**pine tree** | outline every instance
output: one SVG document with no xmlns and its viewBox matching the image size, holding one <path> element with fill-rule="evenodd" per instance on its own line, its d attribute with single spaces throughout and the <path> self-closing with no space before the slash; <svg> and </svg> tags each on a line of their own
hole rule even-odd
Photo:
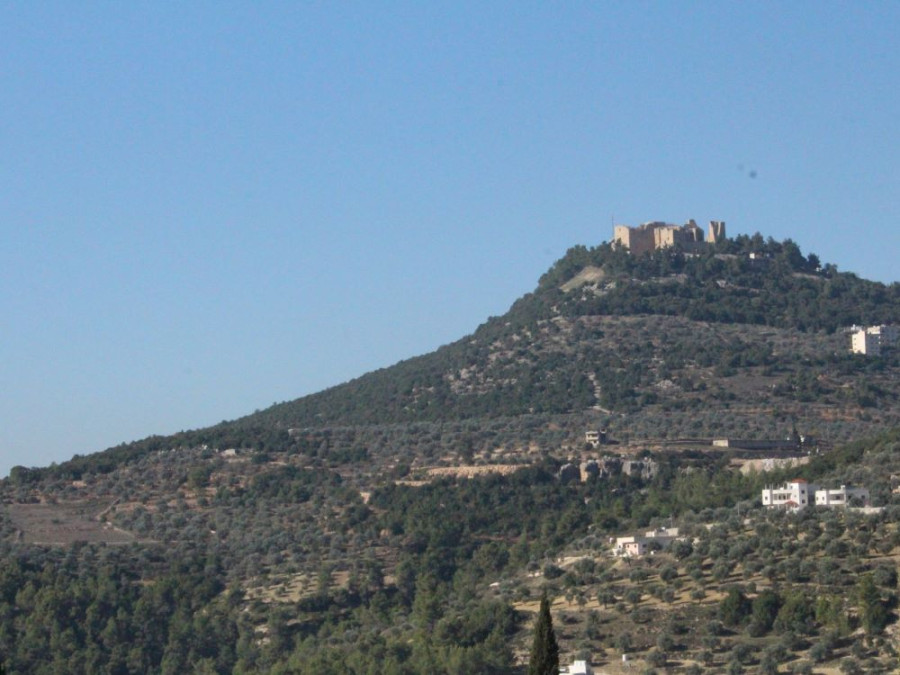
<svg viewBox="0 0 900 675">
<path fill-rule="evenodd" d="M 559 649 L 553 628 L 549 602 L 545 591 L 542 596 L 539 610 L 535 625 L 534 636 L 529 662 L 528 675 L 559 675 Z"/>
</svg>

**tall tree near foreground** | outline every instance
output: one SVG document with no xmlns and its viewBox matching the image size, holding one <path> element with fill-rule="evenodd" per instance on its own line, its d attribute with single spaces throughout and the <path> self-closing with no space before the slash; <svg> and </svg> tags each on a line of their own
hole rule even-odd
<svg viewBox="0 0 900 675">
<path fill-rule="evenodd" d="M 875 584 L 871 574 L 865 574 L 859 580 L 856 591 L 857 597 L 857 605 L 862 625 L 868 638 L 881 633 L 887 625 L 889 618 L 887 607 L 881 599 L 879 590 Z"/>
<path fill-rule="evenodd" d="M 528 675 L 559 675 L 559 650 L 552 624 L 552 618 L 550 612 L 550 606 L 546 591 L 543 592 L 535 625 L 533 643 L 530 656 Z"/>
</svg>

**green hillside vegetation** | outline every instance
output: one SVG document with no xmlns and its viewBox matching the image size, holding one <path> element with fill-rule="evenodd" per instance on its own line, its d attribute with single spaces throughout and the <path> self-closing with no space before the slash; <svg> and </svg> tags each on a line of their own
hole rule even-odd
<svg viewBox="0 0 900 675">
<path fill-rule="evenodd" d="M 0 669 L 10 673 L 324 673 L 524 673 L 539 597 L 548 592 L 563 664 L 580 652 L 612 669 L 625 651 L 641 668 L 704 672 L 815 670 L 825 665 L 848 672 L 891 672 L 895 666 L 896 558 L 900 542 L 890 474 L 900 472 L 900 429 L 900 355 L 887 349 L 878 359 L 849 355 L 845 326 L 898 322 L 897 287 L 864 281 L 802 254 L 794 243 L 738 237 L 695 255 L 672 249 L 637 258 L 608 246 L 574 248 L 541 279 L 536 290 L 459 342 L 322 392 L 205 429 L 144 439 L 46 468 L 16 467 L 0 485 Z M 762 511 L 758 504 L 760 487 L 797 475 L 822 483 L 866 485 L 885 510 L 876 514 L 811 510 L 797 515 Z M 767 474 L 739 473 L 736 465 L 755 454 L 711 447 L 711 438 L 782 439 L 805 434 L 809 464 Z M 609 558 L 609 538 L 663 524 L 675 524 L 692 540 L 646 560 L 628 562 Z M 652 460 L 658 471 L 641 477 L 617 470 L 601 478 L 566 484 L 558 478 L 561 464 L 614 455 Z M 608 428 L 607 445 L 586 448 L 585 430 Z M 456 467 L 473 471 L 454 476 L 434 472 Z M 502 464 L 504 474 L 473 470 Z"/>
<path fill-rule="evenodd" d="M 590 346 L 603 334 L 604 322 L 596 319 L 657 315 L 685 318 L 693 322 L 762 326 L 809 334 L 830 334 L 854 324 L 900 323 L 900 286 L 866 281 L 828 265 L 821 269 L 816 255 L 804 256 L 792 241 L 780 243 L 757 236 L 741 236 L 692 255 L 669 249 L 638 257 L 606 244 L 593 248 L 574 247 L 543 276 L 536 291 L 517 301 L 506 316 L 490 319 L 471 336 L 426 355 L 371 374 L 313 396 L 270 408 L 253 418 L 290 426 L 316 426 L 335 419 L 347 423 L 450 420 L 486 415 L 515 415 L 536 412 L 561 413 L 581 410 L 596 403 L 608 408 L 627 409 L 643 403 L 639 397 L 641 355 Z M 762 346 L 749 346 L 739 339 L 722 345 L 710 339 L 703 341 L 703 359 L 712 364 L 778 366 L 778 359 Z M 671 369 L 698 352 L 697 346 L 676 342 L 666 350 Z M 587 267 L 602 270 L 603 278 L 564 291 L 563 287 Z M 592 378 L 604 385 L 599 401 L 595 395 Z M 642 341 L 635 340 L 634 350 L 650 351 Z M 846 345 L 835 351 L 845 356 Z M 751 261 L 750 252 L 761 257 Z"/>
<path fill-rule="evenodd" d="M 575 440 L 588 426 L 607 426 L 621 439 L 714 436 L 779 437 L 793 426 L 807 434 L 840 443 L 900 424 L 900 350 L 888 350 L 878 359 L 849 354 L 849 335 L 842 331 L 852 325 L 900 322 L 900 285 L 866 281 L 805 255 L 790 241 L 781 243 L 756 235 L 723 242 L 696 255 L 668 249 L 636 258 L 605 243 L 595 248 L 574 247 L 543 276 L 536 291 L 517 301 L 505 316 L 488 320 L 471 335 L 435 351 L 368 374 L 343 385 L 210 428 L 126 444 L 52 469 L 61 476 L 108 470 L 144 454 L 177 447 L 249 448 L 290 452 L 359 452 L 363 446 L 374 455 L 409 448 L 407 462 L 423 456 L 435 458 L 452 453 L 495 452 L 510 447 L 538 446 L 548 451 Z"/>
<path fill-rule="evenodd" d="M 505 476 L 436 481 L 420 486 L 388 484 L 374 490 L 367 504 L 332 471 L 302 469 L 289 456 L 274 454 L 265 463 L 246 459 L 227 460 L 202 449 L 160 454 L 73 486 L 67 480 L 40 486 L 40 497 L 61 509 L 79 502 L 79 494 L 114 504 L 105 517 L 140 537 L 131 545 L 24 546 L 15 541 L 16 504 L 7 505 L 0 572 L 0 649 L 8 672 L 57 672 L 78 663 L 83 672 L 335 672 L 514 672 L 526 653 L 531 628 L 526 613 L 544 588 L 552 595 L 563 655 L 587 650 L 597 658 L 615 660 L 624 645 L 635 659 L 665 659 L 719 668 L 735 660 L 755 664 L 778 648 L 803 661 L 851 658 L 889 671 L 891 641 L 881 638 L 885 623 L 892 623 L 898 546 L 896 506 L 872 517 L 832 511 L 787 515 L 752 507 L 760 485 L 780 476 L 742 476 L 708 460 L 660 454 L 661 471 L 652 481 L 621 476 L 571 485 L 558 482 L 553 461 Z M 877 499 L 891 503 L 889 471 L 900 470 L 897 433 L 844 448 L 812 462 L 803 472 L 809 479 L 867 481 Z M 609 559 L 607 537 L 661 522 L 676 522 L 699 541 L 630 566 Z M 752 626 L 753 610 L 737 609 L 734 619 L 722 618 L 722 598 L 734 587 L 751 606 L 766 589 L 779 609 L 803 598 L 804 628 L 790 631 Z M 871 573 L 883 612 L 863 640 L 855 632 L 864 622 L 855 588 L 865 573 Z M 824 588 L 835 605 L 833 618 L 812 613 Z M 8 484 L 4 499 L 20 503 L 38 495 L 33 489 L 16 495 Z"/>
</svg>

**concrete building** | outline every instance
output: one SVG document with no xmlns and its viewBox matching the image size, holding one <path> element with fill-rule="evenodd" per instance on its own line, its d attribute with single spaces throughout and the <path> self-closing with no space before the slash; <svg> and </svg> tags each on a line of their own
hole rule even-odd
<svg viewBox="0 0 900 675">
<path fill-rule="evenodd" d="M 876 356 L 880 355 L 881 351 L 880 339 L 863 328 L 853 333 L 851 337 L 851 353 L 860 354 L 872 356 Z"/>
<path fill-rule="evenodd" d="M 777 507 L 800 510 L 814 502 L 816 486 L 802 479 L 797 479 L 776 487 L 769 486 L 762 490 L 762 505 L 768 507 Z"/>
<path fill-rule="evenodd" d="M 871 356 L 880 356 L 883 347 L 892 347 L 896 345 L 900 331 L 897 326 L 889 325 L 879 325 L 866 327 L 854 327 L 851 336 L 851 352 Z"/>
<path fill-rule="evenodd" d="M 585 444 L 595 447 L 606 443 L 607 435 L 607 429 L 600 429 L 598 430 L 589 430 L 585 432 Z"/>
<path fill-rule="evenodd" d="M 590 664 L 584 660 L 574 660 L 571 666 L 566 667 L 564 666 L 560 668 L 560 675 L 593 675 L 593 671 Z"/>
<path fill-rule="evenodd" d="M 637 535 L 617 538 L 613 551 L 614 555 L 628 557 L 638 557 L 654 550 L 662 550 L 669 547 L 679 536 L 679 528 L 662 528 L 655 530 L 647 531 L 644 536 Z"/>
<path fill-rule="evenodd" d="M 767 487 L 762 490 L 762 500 L 763 506 L 773 508 L 778 507 L 799 510 L 811 505 L 830 507 L 845 507 L 849 505 L 851 500 L 858 500 L 866 507 L 869 502 L 869 491 L 865 488 L 858 488 L 848 487 L 843 485 L 837 489 L 820 488 L 801 479 L 797 479 L 781 486 L 775 487 Z"/>
<path fill-rule="evenodd" d="M 869 331 L 879 336 L 883 346 L 894 346 L 900 338 L 900 328 L 895 325 L 882 325 L 878 326 L 873 326 L 869 328 Z"/>
<path fill-rule="evenodd" d="M 858 500 L 864 506 L 868 505 L 870 496 L 868 490 L 864 488 L 855 488 L 842 485 L 839 489 L 820 489 L 815 492 L 815 503 L 817 506 L 838 507 L 847 507 L 852 499 Z"/>
</svg>

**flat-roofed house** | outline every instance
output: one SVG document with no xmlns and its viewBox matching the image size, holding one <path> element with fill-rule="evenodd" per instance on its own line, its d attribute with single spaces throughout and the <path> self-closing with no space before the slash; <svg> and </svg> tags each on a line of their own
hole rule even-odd
<svg viewBox="0 0 900 675">
<path fill-rule="evenodd" d="M 768 507 L 778 507 L 790 509 L 802 509 L 814 503 L 816 486 L 803 479 L 796 479 L 777 486 L 768 486 L 762 490 L 762 505 Z"/>
</svg>

